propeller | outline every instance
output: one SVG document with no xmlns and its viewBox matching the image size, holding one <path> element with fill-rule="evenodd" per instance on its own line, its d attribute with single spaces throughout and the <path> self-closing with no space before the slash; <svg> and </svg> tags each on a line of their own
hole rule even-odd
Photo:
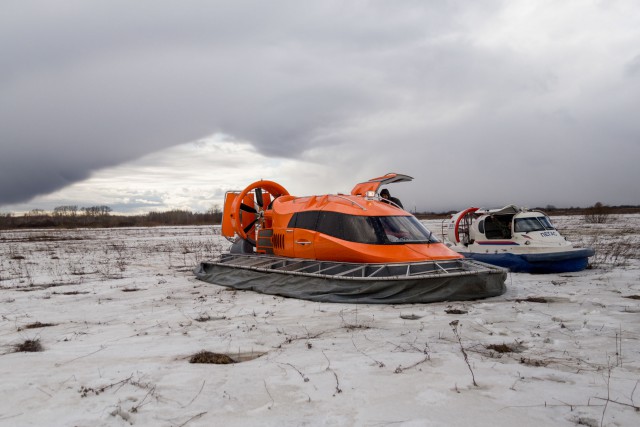
<svg viewBox="0 0 640 427">
<path fill-rule="evenodd" d="M 257 221 L 257 219 L 253 221 L 244 228 L 244 232 L 247 233 L 251 230 L 256 223 Z"/>
<path fill-rule="evenodd" d="M 258 205 L 261 209 L 263 206 L 263 197 L 262 190 L 260 187 L 256 187 L 254 191 L 255 191 L 256 199 Z"/>
<path fill-rule="evenodd" d="M 240 210 L 254 214 L 257 213 L 256 209 L 243 203 L 241 203 L 240 208 Z"/>
<path fill-rule="evenodd" d="M 240 204 L 240 210 L 247 213 L 254 214 L 258 215 L 258 217 L 246 226 L 243 230 L 247 234 L 258 222 L 261 217 L 262 209 L 264 202 L 263 196 L 262 189 L 258 187 L 255 190 L 256 202 L 258 206 L 258 209 L 247 205 L 243 203 Z"/>
</svg>

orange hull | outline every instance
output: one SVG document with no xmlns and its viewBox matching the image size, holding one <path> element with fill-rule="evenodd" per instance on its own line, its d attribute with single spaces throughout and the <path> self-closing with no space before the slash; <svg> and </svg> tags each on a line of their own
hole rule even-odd
<svg viewBox="0 0 640 427">
<path fill-rule="evenodd" d="M 227 194 L 222 230 L 223 236 L 232 237 L 236 234 L 256 247 L 258 253 L 268 253 L 283 257 L 328 261 L 363 263 L 396 263 L 459 259 L 464 257 L 439 242 L 412 214 L 399 208 L 383 202 L 374 194 L 382 183 L 405 181 L 411 179 L 405 175 L 390 174 L 356 185 L 349 196 L 344 194 L 299 197 L 291 196 L 283 187 L 271 181 L 258 181 L 247 187 L 243 192 Z"/>
</svg>

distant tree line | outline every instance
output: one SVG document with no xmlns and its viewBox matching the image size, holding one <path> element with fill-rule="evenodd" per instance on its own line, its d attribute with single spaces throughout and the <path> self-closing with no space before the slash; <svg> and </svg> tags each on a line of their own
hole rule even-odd
<svg viewBox="0 0 640 427">
<path fill-rule="evenodd" d="M 558 208 L 553 205 L 548 205 L 544 207 L 529 208 L 532 210 L 538 210 L 543 212 L 550 216 L 571 215 L 580 215 L 584 216 L 586 222 L 597 223 L 605 222 L 610 214 L 623 214 L 640 213 L 640 206 L 636 205 L 628 205 L 608 206 L 598 202 L 590 207 L 580 207 Z M 418 219 L 443 219 L 448 218 L 453 214 L 457 213 L 457 211 L 449 211 L 445 212 L 412 212 Z"/>
<path fill-rule="evenodd" d="M 196 213 L 186 210 L 172 210 L 161 212 L 151 212 L 140 215 L 112 215 L 112 208 L 103 205 L 79 208 L 75 205 L 57 206 L 50 212 L 40 209 L 34 209 L 22 215 L 15 215 L 11 213 L 0 213 L 0 229 L 31 228 L 48 228 L 109 227 L 123 227 L 177 225 L 207 225 L 220 224 L 222 220 L 222 211 L 217 204 L 204 213 Z M 585 208 L 578 207 L 560 208 L 549 205 L 532 209 L 540 210 L 549 215 L 583 215 L 586 222 L 601 223 L 606 222 L 610 214 L 640 213 L 640 206 L 627 205 L 615 206 L 607 206 L 598 202 L 592 206 Z M 442 219 L 449 218 L 455 211 L 446 212 L 412 212 L 418 219 Z"/>
<path fill-rule="evenodd" d="M 49 228 L 112 227 L 158 226 L 165 225 L 207 225 L 220 224 L 222 219 L 222 212 L 218 204 L 203 213 L 192 212 L 187 210 L 172 210 L 161 212 L 151 212 L 139 215 L 112 215 L 112 208 L 104 205 L 79 208 L 75 205 L 57 206 L 50 212 L 40 209 L 34 209 L 22 215 L 15 215 L 11 213 L 0 213 L 0 229 L 33 228 Z"/>
</svg>

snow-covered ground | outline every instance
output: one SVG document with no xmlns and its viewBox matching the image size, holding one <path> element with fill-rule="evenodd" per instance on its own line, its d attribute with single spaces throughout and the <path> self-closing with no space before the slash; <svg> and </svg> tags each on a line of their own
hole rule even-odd
<svg viewBox="0 0 640 427">
<path fill-rule="evenodd" d="M 506 294 L 479 301 L 405 305 L 355 305 L 318 303 L 232 290 L 196 280 L 191 272 L 197 263 L 227 249 L 228 243 L 208 227 L 172 227 L 81 230 L 0 231 L 0 425 L 5 426 L 211 426 L 215 425 L 330 426 L 637 426 L 640 420 L 640 215 L 615 216 L 608 224 L 587 224 L 578 216 L 552 218 L 559 230 L 573 241 L 596 248 L 593 267 L 579 273 L 552 275 L 508 274 Z M 192 356 L 203 351 L 225 354 L 238 361 L 233 364 L 189 363 Z M 438 235 L 441 221 L 427 221 L 428 227 Z M 42 351 L 15 351 L 21 346 Z"/>
</svg>

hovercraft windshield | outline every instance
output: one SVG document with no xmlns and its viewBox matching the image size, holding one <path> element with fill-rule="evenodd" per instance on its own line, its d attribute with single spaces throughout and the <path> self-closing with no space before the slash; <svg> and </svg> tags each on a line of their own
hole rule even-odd
<svg viewBox="0 0 640 427">
<path fill-rule="evenodd" d="M 531 217 L 515 218 L 514 223 L 514 231 L 517 232 L 523 232 L 523 233 L 536 231 L 555 230 L 555 227 L 551 223 L 548 217 L 544 216 L 534 216 L 536 217 Z"/>
</svg>

